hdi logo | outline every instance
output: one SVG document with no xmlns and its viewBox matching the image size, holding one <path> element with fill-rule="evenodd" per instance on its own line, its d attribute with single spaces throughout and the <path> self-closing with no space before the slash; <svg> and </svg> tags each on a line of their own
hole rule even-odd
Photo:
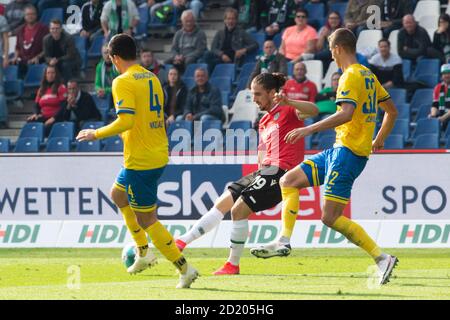
<svg viewBox="0 0 450 320">
<path fill-rule="evenodd" d="M 400 235 L 399 243 L 403 244 L 407 242 L 414 243 L 427 244 L 439 242 L 442 243 L 448 243 L 449 239 L 450 231 L 450 224 L 443 225 L 431 224 L 418 224 L 413 228 L 407 224 L 403 226 L 402 231 Z"/>
<path fill-rule="evenodd" d="M 19 224 L 17 225 L 8 225 L 4 226 L 0 225 L 0 238 L 2 243 L 22 243 L 26 242 L 35 243 L 39 234 L 40 226 L 39 224 L 34 226 Z"/>
<path fill-rule="evenodd" d="M 115 242 L 120 243 L 124 243 L 127 232 L 128 231 L 126 226 L 119 227 L 115 225 L 98 225 L 92 226 L 88 225 L 84 225 L 80 233 L 78 243 L 87 243 L 85 242 L 94 243 L 110 243 Z"/>
<path fill-rule="evenodd" d="M 314 243 L 312 242 L 317 242 L 321 244 L 336 244 L 344 242 L 346 240 L 345 236 L 334 230 L 327 227 L 327 226 L 323 225 L 320 229 L 321 230 L 317 230 L 315 229 L 319 226 L 315 225 L 311 225 L 309 228 L 308 235 L 307 233 L 306 243 L 309 244 Z"/>
</svg>

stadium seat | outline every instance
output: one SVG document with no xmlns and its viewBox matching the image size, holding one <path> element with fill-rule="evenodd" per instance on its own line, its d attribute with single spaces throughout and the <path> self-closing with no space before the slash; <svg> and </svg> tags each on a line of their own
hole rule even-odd
<svg viewBox="0 0 450 320">
<path fill-rule="evenodd" d="M 8 153 L 10 148 L 10 140 L 7 138 L 0 138 L 0 153 Z"/>
<path fill-rule="evenodd" d="M 92 42 L 91 45 L 88 50 L 87 55 L 89 59 L 97 59 L 101 57 L 102 57 L 102 47 L 104 43 L 105 40 L 103 36 L 100 35 L 100 36 L 95 37 Z"/>
<path fill-rule="evenodd" d="M 29 152 L 39 152 L 39 143 L 38 138 L 34 137 L 27 137 L 25 138 L 19 138 L 16 143 L 14 151 L 15 152 L 19 153 L 24 152 L 24 153 Z"/>
<path fill-rule="evenodd" d="M 216 150 L 223 149 L 223 144 L 222 123 L 220 120 L 206 120 L 208 121 L 196 122 L 194 123 L 194 151 L 201 151 L 195 149 L 197 146 L 201 145 L 202 151 L 210 151 L 211 145 Z M 201 144 L 200 143 L 201 138 Z"/>
<path fill-rule="evenodd" d="M 325 18 L 325 5 L 322 3 L 307 3 L 304 7 L 308 12 L 308 24 L 312 25 L 318 29 L 323 25 Z"/>
<path fill-rule="evenodd" d="M 254 101 L 250 90 L 246 89 L 241 91 L 237 94 L 236 98 L 230 111 L 233 114 L 232 121 L 245 120 L 252 121 L 250 122 L 254 123 L 258 117 L 258 112 L 259 108 Z"/>
<path fill-rule="evenodd" d="M 307 72 L 306 76 L 307 78 L 315 83 L 318 90 L 319 92 L 322 88 L 323 70 L 323 62 L 320 60 L 308 60 L 303 62 L 307 68 Z"/>
<path fill-rule="evenodd" d="M 378 41 L 382 39 L 383 35 L 381 30 L 362 30 L 359 35 L 357 41 L 356 48 L 357 52 L 363 53 L 367 51 L 368 47 L 370 49 L 375 48 L 375 50 L 378 46 Z"/>
<path fill-rule="evenodd" d="M 282 32 L 277 33 L 275 36 L 274 36 L 272 40 L 273 40 L 276 47 L 276 48 L 280 48 L 282 40 Z"/>
<path fill-rule="evenodd" d="M 331 87 L 331 80 L 333 73 L 338 72 L 339 69 L 335 61 L 333 60 L 330 64 L 325 75 L 324 80 L 323 78 L 324 87 Z"/>
<path fill-rule="evenodd" d="M 243 120 L 239 121 L 232 121 L 229 125 L 229 129 L 234 129 L 232 130 L 240 129 L 247 130 L 252 128 L 252 124 L 251 121 L 246 120 Z"/>
<path fill-rule="evenodd" d="M 404 104 L 406 103 L 407 91 L 406 89 L 398 88 L 391 88 L 393 89 L 388 89 L 388 92 L 391 97 L 392 101 L 393 99 L 394 104 Z"/>
<path fill-rule="evenodd" d="M 391 132 L 391 134 L 398 134 L 402 135 L 405 142 L 409 139 L 410 131 L 409 125 L 410 123 L 408 120 L 404 119 L 397 119 L 395 123 L 394 127 Z"/>
<path fill-rule="evenodd" d="M 403 149 L 405 144 L 405 141 L 402 135 L 398 134 L 391 134 L 386 138 L 384 146 L 385 149 Z"/>
<path fill-rule="evenodd" d="M 211 78 L 223 77 L 232 79 L 231 80 L 233 83 L 236 77 L 236 67 L 234 63 L 224 63 L 222 64 L 217 64 L 214 69 L 210 77 Z"/>
<path fill-rule="evenodd" d="M 170 124 L 167 130 L 169 141 L 169 150 L 177 152 L 182 151 L 191 151 L 191 147 L 193 139 L 193 122 L 189 121 L 181 120 L 182 121 L 177 121 Z"/>
<path fill-rule="evenodd" d="M 187 77 L 182 80 L 185 84 L 188 90 L 192 89 L 196 84 L 194 78 L 192 77 Z"/>
<path fill-rule="evenodd" d="M 427 29 L 437 30 L 438 28 L 438 24 L 439 16 L 425 15 L 426 16 L 421 16 L 418 22 L 421 27 Z M 430 39 L 433 40 L 433 38 Z"/>
<path fill-rule="evenodd" d="M 86 129 L 97 129 L 105 125 L 106 124 L 102 121 L 87 121 L 86 123 L 85 121 L 81 127 L 81 130 Z"/>
<path fill-rule="evenodd" d="M 244 90 L 247 88 L 248 78 L 245 78 L 241 77 L 238 81 L 237 85 L 232 98 L 234 100 L 237 95 L 239 91 Z"/>
<path fill-rule="evenodd" d="M 431 103 L 427 103 L 420 106 L 417 113 L 415 118 L 415 122 L 417 122 L 421 119 L 427 119 L 429 114 L 430 114 L 431 110 Z"/>
<path fill-rule="evenodd" d="M 3 75 L 3 79 L 5 82 L 9 81 L 13 81 L 18 80 L 18 66 L 16 65 L 10 65 L 5 69 L 3 70 L 4 74 Z"/>
<path fill-rule="evenodd" d="M 437 59 L 420 59 L 417 64 L 416 68 L 412 77 L 412 81 L 419 81 L 425 83 L 429 88 L 433 88 L 439 81 L 440 67 L 440 61 Z"/>
<path fill-rule="evenodd" d="M 250 34 L 251 36 L 258 44 L 259 49 L 257 50 L 261 51 L 263 48 L 264 43 L 266 38 L 266 34 L 264 32 L 258 31 L 260 32 L 251 32 Z"/>
<path fill-rule="evenodd" d="M 450 125 L 447 125 L 447 127 L 443 135 L 444 139 L 446 139 L 450 137 Z"/>
<path fill-rule="evenodd" d="M 58 122 L 53 125 L 49 135 L 49 140 L 50 138 L 59 137 L 66 137 L 71 141 L 73 141 L 74 137 L 74 123 L 72 122 Z"/>
<path fill-rule="evenodd" d="M 238 76 L 235 84 L 238 84 L 241 79 L 244 78 L 247 80 L 253 71 L 255 67 L 256 63 L 252 62 L 248 62 L 250 63 L 245 63 L 242 67 Z"/>
<path fill-rule="evenodd" d="M 82 37 L 78 35 L 74 35 L 73 37 L 75 44 L 76 47 L 79 53 L 82 60 L 82 64 L 81 69 L 84 70 L 87 68 L 88 59 L 87 48 L 87 41 L 85 37 Z"/>
<path fill-rule="evenodd" d="M 332 148 L 336 140 L 334 136 L 328 135 L 324 136 L 323 136 L 319 138 L 317 149 L 322 150 Z"/>
<path fill-rule="evenodd" d="M 398 112 L 398 115 L 397 120 L 402 119 L 406 119 L 409 123 L 411 120 L 410 105 L 406 103 L 402 103 L 404 104 L 395 104 L 397 108 Z"/>
<path fill-rule="evenodd" d="M 47 142 L 46 148 L 46 152 L 70 152 L 70 147 L 71 145 L 69 139 L 66 137 L 57 137 L 53 138 L 49 138 Z"/>
<path fill-rule="evenodd" d="M 439 138 L 437 134 L 422 134 L 418 136 L 417 137 L 413 144 L 413 148 L 416 149 L 438 149 L 439 147 Z"/>
<path fill-rule="evenodd" d="M 22 128 L 20 133 L 19 138 L 31 138 L 29 137 L 37 138 L 39 143 L 43 142 L 44 138 L 44 127 L 43 123 L 37 122 L 29 122 L 31 123 L 26 123 Z"/>
<path fill-rule="evenodd" d="M 311 150 L 312 148 L 312 137 L 310 136 L 306 136 L 305 139 L 305 149 L 307 150 Z"/>
<path fill-rule="evenodd" d="M 23 96 L 24 88 L 23 81 L 21 80 L 15 80 L 13 81 L 5 81 L 4 84 L 4 88 L 5 94 L 7 101 L 10 101 L 18 99 L 22 97 Z"/>
<path fill-rule="evenodd" d="M 257 134 L 256 130 L 252 130 L 252 123 L 249 121 L 235 121 L 230 123 L 229 128 L 227 128 L 231 131 L 226 130 L 225 143 L 225 151 L 229 153 L 233 151 L 248 151 L 252 148 L 256 147 L 257 143 Z"/>
<path fill-rule="evenodd" d="M 426 89 L 419 89 L 415 91 L 410 103 L 410 106 L 411 112 L 416 113 L 419 109 L 421 105 L 426 104 L 430 104 L 432 103 L 433 95 L 433 89 L 428 88 Z"/>
<path fill-rule="evenodd" d="M 209 81 L 211 85 L 217 88 L 221 91 L 231 92 L 231 82 L 229 77 L 211 77 L 211 79 Z"/>
<path fill-rule="evenodd" d="M 122 152 L 123 150 L 123 143 L 122 139 L 118 136 L 113 136 L 115 137 L 110 137 L 103 140 L 104 145 L 103 150 L 103 151 L 108 152 Z"/>
<path fill-rule="evenodd" d="M 313 135 L 312 139 L 312 143 L 317 144 L 322 137 L 329 136 L 333 137 L 334 140 L 336 136 L 336 133 L 334 129 L 326 129 L 328 130 L 321 131 L 314 135 Z"/>
<path fill-rule="evenodd" d="M 60 20 L 58 21 L 64 22 L 64 10 L 61 8 L 46 8 L 48 9 L 44 9 L 42 13 L 40 18 L 40 22 L 48 26 L 50 25 L 51 20 L 56 19 Z"/>
<path fill-rule="evenodd" d="M 394 30 L 390 32 L 389 37 L 388 39 L 391 44 L 391 53 L 397 54 L 398 56 L 398 36 L 399 30 Z"/>
<path fill-rule="evenodd" d="M 412 68 L 412 61 L 408 59 L 402 59 L 402 65 L 403 77 L 405 81 L 409 80 L 411 76 Z"/>
<path fill-rule="evenodd" d="M 136 33 L 135 37 L 137 40 L 141 40 L 147 36 L 148 30 L 148 26 L 150 18 L 149 14 L 149 10 L 147 6 L 143 6 L 138 8 L 139 14 L 140 20 L 139 18 L 139 23 L 136 28 Z"/>
<path fill-rule="evenodd" d="M 101 150 L 101 145 L 99 140 L 96 140 L 92 141 L 86 141 L 78 142 L 76 147 L 76 151 L 79 152 L 100 152 Z"/>
<path fill-rule="evenodd" d="M 450 135 L 446 140 L 445 144 L 445 148 L 448 149 L 450 149 Z"/>
<path fill-rule="evenodd" d="M 438 18 L 440 14 L 440 1 L 436 0 L 429 0 L 425 1 L 418 1 L 413 13 L 413 15 L 416 21 L 420 21 L 422 16 L 434 16 Z"/>
<path fill-rule="evenodd" d="M 417 121 L 417 125 L 415 131 L 414 131 L 412 136 L 413 140 L 417 138 L 419 136 L 425 134 L 436 134 L 439 138 L 440 128 L 440 123 L 438 119 L 434 118 L 428 119 L 421 119 Z"/>
<path fill-rule="evenodd" d="M 42 79 L 44 75 L 44 73 L 46 66 L 45 64 L 37 64 L 33 65 L 29 65 L 28 68 L 27 72 L 24 79 L 24 87 L 27 88 L 34 88 L 39 87 Z"/>
<path fill-rule="evenodd" d="M 195 70 L 199 68 L 201 68 L 207 70 L 208 70 L 208 65 L 205 63 L 191 63 L 193 64 L 188 64 L 186 67 L 186 69 L 182 77 L 183 81 L 186 78 L 194 78 Z"/>
</svg>

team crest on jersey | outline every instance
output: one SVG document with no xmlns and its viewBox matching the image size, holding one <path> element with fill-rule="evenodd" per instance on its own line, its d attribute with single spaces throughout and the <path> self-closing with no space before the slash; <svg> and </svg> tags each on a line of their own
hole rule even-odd
<svg viewBox="0 0 450 320">
<path fill-rule="evenodd" d="M 117 105 L 115 106 L 120 107 L 122 104 L 124 100 L 123 99 L 119 101 L 115 104 Z"/>
<path fill-rule="evenodd" d="M 278 120 L 280 116 L 279 112 L 277 112 L 274 117 L 274 120 L 277 121 Z"/>
<path fill-rule="evenodd" d="M 343 96 L 347 96 L 350 92 L 350 90 L 346 90 L 348 91 L 341 91 L 341 95 Z"/>
</svg>

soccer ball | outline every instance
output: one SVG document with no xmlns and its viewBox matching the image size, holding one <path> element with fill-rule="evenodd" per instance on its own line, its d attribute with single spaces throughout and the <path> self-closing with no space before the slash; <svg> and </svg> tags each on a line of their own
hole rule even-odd
<svg viewBox="0 0 450 320">
<path fill-rule="evenodd" d="M 137 249 L 134 243 L 129 243 L 123 248 L 122 253 L 122 261 L 126 268 L 127 268 L 134 264 L 136 255 L 136 251 Z"/>
</svg>

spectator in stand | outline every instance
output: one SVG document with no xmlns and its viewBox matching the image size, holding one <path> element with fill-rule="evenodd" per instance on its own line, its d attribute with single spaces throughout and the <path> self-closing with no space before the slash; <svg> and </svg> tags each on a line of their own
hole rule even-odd
<svg viewBox="0 0 450 320">
<path fill-rule="evenodd" d="M 402 26 L 402 19 L 405 15 L 413 13 L 413 2 L 410 0 L 382 0 L 382 4 L 381 9 L 382 17 L 381 26 L 384 38 L 388 38 L 391 31 L 400 29 Z"/>
<path fill-rule="evenodd" d="M 314 53 L 303 53 L 301 57 L 301 61 L 310 60 L 321 60 L 323 63 L 324 70 L 328 70 L 327 69 L 332 60 L 332 56 L 329 47 L 328 36 L 336 30 L 342 27 L 342 20 L 338 12 L 333 11 L 328 14 L 327 20 L 325 24 L 319 31 L 318 39 L 315 44 Z"/>
<path fill-rule="evenodd" d="M 180 74 L 177 68 L 174 67 L 170 68 L 168 73 L 167 82 L 163 86 L 164 93 L 165 97 L 164 102 L 164 106 L 166 121 L 167 126 L 177 120 L 182 120 L 184 111 L 183 108 L 185 106 L 188 93 L 188 90 L 184 82 L 180 79 Z"/>
<path fill-rule="evenodd" d="M 296 25 L 286 28 L 282 36 L 282 41 L 280 49 L 280 53 L 284 55 L 287 59 L 293 61 L 293 63 L 300 61 L 303 53 L 312 53 L 315 51 L 316 43 L 318 38 L 316 30 L 308 24 L 308 12 L 304 9 L 297 9 L 296 12 L 295 19 Z"/>
<path fill-rule="evenodd" d="M 140 58 L 141 66 L 148 70 L 156 75 L 162 84 L 167 80 L 167 76 L 166 67 L 162 64 L 160 64 L 154 56 L 153 52 L 149 49 L 143 48 L 140 53 Z"/>
<path fill-rule="evenodd" d="M 380 83 L 387 89 L 395 87 L 401 87 L 403 83 L 402 59 L 396 54 L 391 52 L 391 46 L 389 40 L 385 39 L 381 39 L 378 43 L 378 48 L 379 52 L 369 59 L 370 68 L 374 73 L 377 77 Z"/>
<path fill-rule="evenodd" d="M 105 39 L 111 39 L 114 35 L 122 33 L 126 33 L 131 36 L 133 34 L 133 30 L 138 24 L 140 19 L 138 11 L 136 6 L 132 0 L 110 0 L 105 3 L 102 11 L 100 20 Z"/>
<path fill-rule="evenodd" d="M 56 120 L 55 117 L 60 112 L 62 105 L 67 99 L 67 89 L 63 83 L 56 66 L 49 66 L 45 70 L 44 76 L 41 82 L 40 88 L 38 89 L 35 101 L 35 113 L 26 119 L 29 122 L 43 122 L 46 136 L 48 135 L 53 124 Z"/>
<path fill-rule="evenodd" d="M 442 82 L 436 85 L 434 89 L 433 96 L 433 101 L 430 113 L 428 117 L 431 118 L 437 118 L 442 124 L 443 130 L 445 130 L 447 126 L 450 119 L 450 90 L 448 90 L 450 83 L 450 64 L 445 64 L 441 66 Z"/>
<path fill-rule="evenodd" d="M 294 0 L 276 0 L 272 1 L 268 1 L 267 9 L 261 13 L 262 25 L 266 34 L 267 39 L 271 39 L 277 34 L 286 28 L 295 24 L 295 18 L 297 6 Z"/>
<path fill-rule="evenodd" d="M 24 18 L 24 9 L 31 3 L 27 0 L 15 0 L 7 4 L 7 5 L 5 9 L 5 16 L 8 22 L 10 30 L 12 35 L 17 35 L 17 32 L 20 27 L 25 23 Z"/>
<path fill-rule="evenodd" d="M 200 12 L 204 5 L 202 1 L 198 0 L 187 1 L 185 0 L 165 0 L 167 1 L 153 5 L 150 10 L 150 16 L 154 19 L 155 17 L 159 19 L 164 22 L 170 20 L 167 15 L 173 14 L 176 8 L 177 15 L 179 16 L 184 10 L 188 9 L 192 10 L 195 18 L 197 21 L 200 17 Z"/>
<path fill-rule="evenodd" d="M 225 26 L 223 30 L 218 30 L 213 39 L 211 46 L 211 51 L 205 53 L 204 59 L 208 65 L 209 70 L 211 73 L 217 63 L 236 63 L 237 65 L 241 65 L 247 53 L 251 52 L 258 49 L 258 43 L 243 29 L 237 25 L 238 11 L 233 8 L 226 8 L 224 15 L 224 22 Z"/>
<path fill-rule="evenodd" d="M 417 24 L 413 15 L 405 15 L 402 20 L 403 28 L 399 31 L 398 38 L 398 50 L 399 56 L 403 59 L 410 59 L 415 63 L 418 58 L 426 56 L 427 52 L 427 48 L 431 46 L 431 42 L 426 30 Z"/>
<path fill-rule="evenodd" d="M 262 13 L 266 11 L 267 5 L 267 1 L 255 0 L 235 0 L 231 6 L 239 12 L 238 17 L 238 22 L 245 30 L 252 31 L 256 31 L 262 29 Z"/>
<path fill-rule="evenodd" d="M 289 99 L 296 100 L 302 100 L 306 101 L 315 102 L 316 96 L 318 91 L 315 83 L 307 79 L 306 75 L 307 73 L 307 68 L 303 62 L 298 62 L 294 64 L 293 73 L 293 78 L 287 81 L 284 86 L 283 89 L 284 92 Z"/>
<path fill-rule="evenodd" d="M 184 109 L 184 118 L 189 121 L 195 121 L 220 120 L 223 122 L 225 118 L 222 107 L 221 93 L 219 89 L 211 85 L 208 81 L 209 79 L 207 69 L 199 68 L 195 70 L 194 79 L 196 84 L 193 88 L 189 90 L 186 103 Z"/>
<path fill-rule="evenodd" d="M 44 57 L 48 65 L 53 66 L 57 66 L 59 72 L 63 74 L 63 79 L 66 81 L 79 74 L 81 62 L 81 58 L 77 49 L 73 38 L 62 29 L 61 21 L 57 20 L 51 20 L 50 27 L 50 34 L 46 35 L 43 40 L 44 52 Z"/>
<path fill-rule="evenodd" d="M 369 10 L 368 12 L 368 7 L 373 5 L 383 8 L 382 4 L 383 0 L 349 0 L 345 14 L 344 21 L 345 27 L 353 31 L 357 37 L 361 31 L 367 28 L 367 23 L 369 18 L 373 13 Z"/>
<path fill-rule="evenodd" d="M 80 33 L 80 36 L 87 38 L 91 41 L 98 35 L 102 33 L 101 23 L 100 19 L 102 14 L 103 6 L 102 0 L 90 0 L 83 5 L 81 9 L 82 15 L 82 29 Z"/>
<path fill-rule="evenodd" d="M 284 56 L 278 52 L 274 42 L 271 40 L 265 40 L 263 50 L 264 54 L 258 58 L 257 62 L 253 71 L 249 78 L 247 84 L 248 89 L 252 81 L 256 76 L 262 73 L 281 73 L 287 75 L 287 62 Z"/>
<path fill-rule="evenodd" d="M 7 123 L 8 119 L 8 113 L 5 95 L 4 92 L 4 85 L 3 78 L 4 68 L 8 67 L 9 61 L 8 57 L 9 51 L 9 41 L 8 37 L 9 27 L 6 19 L 4 16 L 0 16 L 0 130 L 8 127 Z"/>
<path fill-rule="evenodd" d="M 316 97 L 316 105 L 319 110 L 319 115 L 324 114 L 334 114 L 336 111 L 336 104 L 335 102 L 336 98 L 336 94 L 341 74 L 338 72 L 332 73 L 331 82 L 331 87 L 326 87 L 319 92 Z"/>
<path fill-rule="evenodd" d="M 450 58 L 450 16 L 447 14 L 442 14 L 439 18 L 439 23 L 438 28 L 433 37 L 433 48 L 437 51 L 437 56 L 441 61 L 443 63 L 447 63 Z"/>
<path fill-rule="evenodd" d="M 192 10 L 185 10 L 181 16 L 182 28 L 176 32 L 173 40 L 171 52 L 172 56 L 164 62 L 167 63 L 172 64 L 179 69 L 180 73 L 184 73 L 186 65 L 194 63 L 203 56 L 207 49 L 207 41 L 205 32 L 198 27 Z"/>
<path fill-rule="evenodd" d="M 113 64 L 109 55 L 108 44 L 104 44 L 102 48 L 102 58 L 96 67 L 95 85 L 95 89 L 97 97 L 108 100 L 109 110 L 114 108 L 112 93 L 112 82 L 119 74 Z"/>
<path fill-rule="evenodd" d="M 11 62 L 13 64 L 18 64 L 19 70 L 19 77 L 23 79 L 28 69 L 28 65 L 41 63 L 44 59 L 44 53 L 43 46 L 44 38 L 49 32 L 48 27 L 37 20 L 37 9 L 32 5 L 28 5 L 25 9 L 25 25 L 21 26 L 17 32 L 17 39 L 14 57 Z"/>
<path fill-rule="evenodd" d="M 80 89 L 76 80 L 70 79 L 67 84 L 67 100 L 63 102 L 62 108 L 55 117 L 55 122 L 70 121 L 75 122 L 75 127 L 77 132 L 80 130 L 84 122 L 89 121 L 101 121 L 101 115 L 97 108 L 92 96 L 88 93 Z"/>
</svg>

